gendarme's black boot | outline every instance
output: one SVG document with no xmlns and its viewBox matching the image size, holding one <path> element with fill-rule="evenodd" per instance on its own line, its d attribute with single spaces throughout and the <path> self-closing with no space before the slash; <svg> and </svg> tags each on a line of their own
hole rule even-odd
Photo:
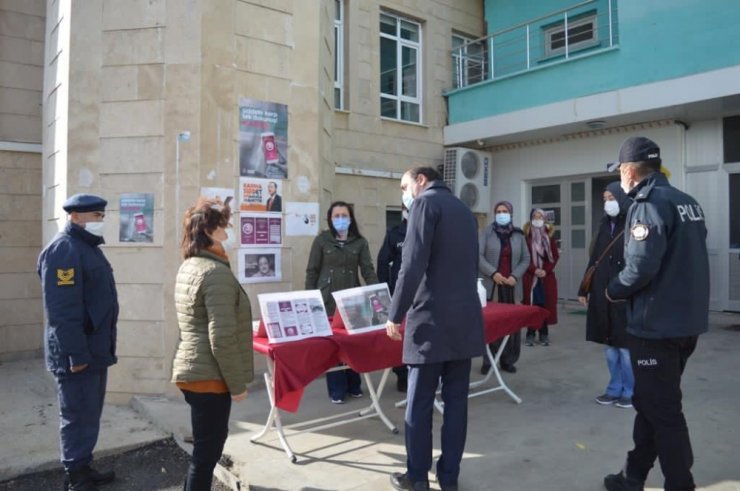
<svg viewBox="0 0 740 491">
<path fill-rule="evenodd" d="M 103 471 L 99 471 L 95 469 L 88 465 L 84 467 L 90 478 L 96 485 L 100 485 L 107 484 L 111 482 L 115 479 L 115 473 L 113 470 Z"/>
<path fill-rule="evenodd" d="M 67 472 L 65 480 L 66 488 L 64 489 L 71 491 L 99 491 L 86 468 L 81 469 Z"/>
</svg>

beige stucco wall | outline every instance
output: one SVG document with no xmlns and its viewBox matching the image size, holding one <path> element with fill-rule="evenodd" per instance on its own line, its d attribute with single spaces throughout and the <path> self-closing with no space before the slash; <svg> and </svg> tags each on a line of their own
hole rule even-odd
<svg viewBox="0 0 740 491">
<path fill-rule="evenodd" d="M 335 111 L 335 134 L 332 142 L 336 166 L 360 170 L 369 169 L 401 173 L 416 165 L 429 165 L 435 167 L 442 163 L 443 149 L 442 133 L 447 114 L 443 92 L 452 86 L 452 72 L 451 53 L 453 32 L 479 37 L 485 34 L 483 19 L 483 2 L 479 0 L 355 0 L 345 2 L 346 14 L 346 111 Z M 415 20 L 422 24 L 422 69 L 423 119 L 421 124 L 409 124 L 380 118 L 379 51 L 379 15 L 382 10 Z M 388 207 L 400 207 L 399 179 L 342 175 L 337 178 L 334 197 L 354 204 L 361 231 L 369 240 L 373 257 L 377 254 L 385 233 L 385 212 Z"/>
<path fill-rule="evenodd" d="M 40 300 L 40 286 L 35 270 L 36 259 L 41 247 L 41 137 L 41 102 L 44 49 L 45 0 L 5 0 L 0 3 L 0 313 L 0 361 L 39 356 L 42 346 L 42 310 Z"/>
<path fill-rule="evenodd" d="M 97 193 L 109 200 L 105 252 L 114 267 L 121 307 L 119 326 L 119 364 L 109 372 L 109 401 L 125 402 L 134 394 L 176 393 L 169 381 L 171 360 L 178 336 L 173 303 L 173 281 L 180 262 L 177 232 L 182 211 L 198 197 L 201 187 L 236 187 L 238 182 L 238 105 L 240 96 L 288 105 L 289 177 L 283 183 L 283 201 L 320 202 L 322 216 L 334 198 L 356 203 L 358 219 L 375 255 L 384 234 L 386 206 L 397 206 L 400 198 L 397 179 L 367 178 L 335 174 L 335 166 L 401 172 L 415 163 L 440 164 L 445 113 L 442 91 L 451 85 L 450 47 L 452 30 L 482 35 L 482 3 L 476 0 L 390 1 L 382 7 L 420 20 L 423 24 L 424 122 L 416 125 L 380 120 L 378 102 L 378 20 L 381 4 L 373 0 L 347 1 L 347 112 L 333 110 L 333 34 L 334 0 L 201 0 L 186 2 L 159 0 L 93 0 L 79 1 L 48 0 L 47 43 L 44 84 L 44 240 L 48 240 L 66 221 L 60 205 L 67 196 L 77 192 Z M 154 193 L 155 207 L 154 243 L 131 245 L 118 243 L 119 195 L 134 192 Z M 246 286 L 256 316 L 258 293 L 302 289 L 311 237 L 283 237 L 281 282 Z M 176 170 L 176 135 L 189 130 L 192 140 L 180 143 L 179 174 Z M 299 177 L 308 187 L 298 186 Z"/>
</svg>

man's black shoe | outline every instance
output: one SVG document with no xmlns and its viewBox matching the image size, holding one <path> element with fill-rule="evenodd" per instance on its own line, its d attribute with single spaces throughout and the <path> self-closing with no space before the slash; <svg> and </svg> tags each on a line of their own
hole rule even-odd
<svg viewBox="0 0 740 491">
<path fill-rule="evenodd" d="M 506 364 L 502 364 L 501 367 L 502 370 L 511 373 L 516 373 L 517 370 L 515 366 L 513 365 Z"/>
<path fill-rule="evenodd" d="M 398 491 L 429 491 L 429 483 L 425 481 L 420 481 L 412 482 L 408 477 L 406 473 L 391 473 L 390 480 L 391 486 Z"/>
<path fill-rule="evenodd" d="M 480 372 L 483 375 L 487 375 L 491 368 L 491 365 L 487 361 L 483 363 L 481 367 Z"/>
<path fill-rule="evenodd" d="M 604 486 L 609 491 L 644 491 L 644 482 L 625 476 L 624 472 L 620 471 L 619 473 L 607 475 L 604 479 Z"/>
<path fill-rule="evenodd" d="M 83 469 L 67 472 L 65 478 L 65 490 L 72 491 L 98 491 L 98 487 L 97 487 L 88 473 Z"/>
<path fill-rule="evenodd" d="M 111 483 L 115 478 L 115 472 L 111 470 L 102 472 L 96 470 L 88 465 L 83 467 L 78 470 L 66 473 L 65 478 L 65 489 L 77 491 L 79 490 L 86 491 L 94 491 L 98 489 L 95 485 L 101 485 Z"/>
<path fill-rule="evenodd" d="M 396 387 L 399 392 L 403 392 L 403 393 L 407 392 L 407 377 L 403 376 L 398 376 L 396 384 Z"/>
<path fill-rule="evenodd" d="M 440 482 L 440 487 L 441 491 L 458 491 L 458 485 L 456 484 L 441 484 Z"/>
</svg>

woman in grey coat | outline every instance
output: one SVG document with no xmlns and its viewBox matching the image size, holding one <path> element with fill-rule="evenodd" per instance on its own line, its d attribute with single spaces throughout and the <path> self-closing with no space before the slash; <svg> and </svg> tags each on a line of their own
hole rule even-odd
<svg viewBox="0 0 740 491">
<path fill-rule="evenodd" d="M 509 201 L 500 201 L 493 208 L 495 220 L 479 234 L 479 272 L 486 288 L 488 301 L 492 300 L 494 291 L 498 289 L 498 302 L 515 304 L 515 290 L 519 289 L 520 280 L 527 270 L 530 262 L 530 254 L 523 231 L 512 224 L 513 206 Z M 521 331 L 511 336 L 501 355 L 500 361 L 501 369 L 511 373 L 516 372 L 515 364 L 519 357 L 521 348 Z M 485 356 L 480 372 L 484 374 L 490 370 L 489 360 Z M 494 354 L 501 345 L 499 341 L 489 344 L 490 349 Z"/>
</svg>

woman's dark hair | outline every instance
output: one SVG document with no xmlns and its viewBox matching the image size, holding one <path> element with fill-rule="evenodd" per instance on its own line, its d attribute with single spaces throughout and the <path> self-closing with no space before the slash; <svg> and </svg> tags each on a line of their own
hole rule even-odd
<svg viewBox="0 0 740 491">
<path fill-rule="evenodd" d="M 192 257 L 213 245 L 213 240 L 206 234 L 213 233 L 218 227 L 227 228 L 231 214 L 230 208 L 219 200 L 200 197 L 194 206 L 190 207 L 185 213 L 183 221 L 183 228 L 181 246 L 181 251 L 184 259 Z"/>
<path fill-rule="evenodd" d="M 407 171 L 412 179 L 417 179 L 418 175 L 422 175 L 426 177 L 429 182 L 443 179 L 442 178 L 438 171 L 431 167 L 418 166 Z"/>
<path fill-rule="evenodd" d="M 348 237 L 353 236 L 362 237 L 359 231 L 359 228 L 355 219 L 353 208 L 351 205 L 343 201 L 334 201 L 330 206 L 327 213 L 327 221 L 329 228 L 335 238 L 338 234 L 332 223 L 331 217 L 334 208 L 339 207 L 345 207 L 348 209 L 351 221 L 348 232 Z"/>
</svg>

